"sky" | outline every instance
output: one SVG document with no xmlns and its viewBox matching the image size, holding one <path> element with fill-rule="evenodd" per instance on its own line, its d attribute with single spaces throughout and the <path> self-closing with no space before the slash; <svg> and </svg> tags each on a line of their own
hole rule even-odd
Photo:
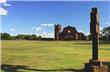
<svg viewBox="0 0 110 72">
<path fill-rule="evenodd" d="M 25 0 L 20 1 L 16 0 L 17 1 L 8 0 L 7 2 L 1 3 L 0 9 L 1 27 L 1 32 L 6 32 L 12 35 L 23 34 L 35 34 L 39 36 L 46 37 L 54 37 L 54 25 L 56 24 L 60 24 L 62 27 L 62 29 L 67 26 L 69 25 L 75 27 L 77 31 L 82 32 L 87 35 L 88 33 L 89 35 L 90 27 L 90 16 L 91 8 L 96 7 L 98 8 L 99 14 L 100 27 L 101 29 L 107 26 L 110 26 L 110 1 L 34 1 Z"/>
</svg>

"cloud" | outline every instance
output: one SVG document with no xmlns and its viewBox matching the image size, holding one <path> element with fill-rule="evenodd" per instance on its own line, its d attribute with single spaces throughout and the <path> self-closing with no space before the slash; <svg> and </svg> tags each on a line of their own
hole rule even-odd
<svg viewBox="0 0 110 72">
<path fill-rule="evenodd" d="M 40 27 L 36 27 L 35 30 L 37 31 L 41 31 L 43 29 Z"/>
<path fill-rule="evenodd" d="M 4 4 L 2 5 L 4 6 L 13 6 L 10 4 L 6 3 Z"/>
<path fill-rule="evenodd" d="M 104 27 L 100 27 L 100 32 L 103 28 Z"/>
<path fill-rule="evenodd" d="M 47 26 L 47 24 L 41 24 L 41 26 Z"/>
<path fill-rule="evenodd" d="M 54 33 L 49 32 L 51 33 L 46 32 L 42 32 L 44 33 L 41 33 L 41 36 L 45 38 L 54 38 Z"/>
<path fill-rule="evenodd" d="M 0 10 L 0 15 L 8 15 L 8 10 L 5 9 L 1 7 Z M 12 5 L 7 3 L 7 0 L 0 0 L 0 4 L 6 7 L 7 6 L 12 6 Z"/>
<path fill-rule="evenodd" d="M 53 27 L 55 25 L 53 24 L 41 24 L 41 26 L 49 27 Z"/>
<path fill-rule="evenodd" d="M 38 36 L 40 36 L 40 34 L 38 33 L 35 34 Z"/>
<path fill-rule="evenodd" d="M 80 32 L 84 33 L 84 31 L 82 30 L 77 31 Z"/>
<path fill-rule="evenodd" d="M 11 32 L 12 30 L 14 33 L 15 29 L 16 28 L 11 28 Z"/>
<path fill-rule="evenodd" d="M 6 3 L 8 1 L 4 0 L 0 0 L 0 3 Z"/>
<path fill-rule="evenodd" d="M 37 36 L 42 36 L 44 38 L 54 38 L 54 33 L 50 32 L 49 33 L 47 32 L 43 32 L 39 33 L 36 33 Z"/>
<path fill-rule="evenodd" d="M 0 15 L 9 15 L 7 14 L 8 12 L 6 9 L 2 8 L 0 8 Z"/>
<path fill-rule="evenodd" d="M 48 24 L 49 27 L 53 27 L 55 25 L 53 24 Z"/>
<path fill-rule="evenodd" d="M 54 33 L 47 33 L 48 37 L 50 38 L 54 38 Z"/>
<path fill-rule="evenodd" d="M 88 32 L 84 34 L 88 36 L 90 33 L 91 32 Z"/>
<path fill-rule="evenodd" d="M 90 33 L 91 32 L 86 32 L 82 30 L 77 31 L 85 34 L 83 35 L 87 35 L 87 37 Z"/>
</svg>

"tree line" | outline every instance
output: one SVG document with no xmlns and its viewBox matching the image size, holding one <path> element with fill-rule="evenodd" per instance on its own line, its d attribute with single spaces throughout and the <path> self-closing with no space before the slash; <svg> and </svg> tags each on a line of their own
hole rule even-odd
<svg viewBox="0 0 110 72">
<path fill-rule="evenodd" d="M 0 33 L 1 40 L 53 40 L 53 38 L 43 38 L 40 36 L 38 36 L 34 34 L 31 35 L 19 34 L 15 36 L 11 36 L 10 34 L 6 33 Z M 101 40 L 110 41 L 110 26 L 104 28 L 100 31 L 99 38 Z M 92 39 L 92 35 L 90 33 L 87 37 L 86 35 L 86 40 L 91 40 Z"/>
<path fill-rule="evenodd" d="M 43 37 L 39 36 L 38 36 L 34 34 L 31 35 L 19 34 L 15 36 L 11 36 L 10 34 L 6 33 L 2 33 L 0 34 L 1 36 L 1 40 L 39 40 Z"/>
</svg>

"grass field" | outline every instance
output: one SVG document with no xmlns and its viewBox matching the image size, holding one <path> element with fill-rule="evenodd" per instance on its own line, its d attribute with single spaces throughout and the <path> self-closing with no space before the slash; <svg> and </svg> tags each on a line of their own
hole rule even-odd
<svg viewBox="0 0 110 72">
<path fill-rule="evenodd" d="M 79 70 L 84 68 L 84 63 L 87 63 L 91 57 L 91 51 L 92 53 L 91 46 L 91 42 L 89 41 L 2 41 L 2 45 L 1 43 L 2 49 L 2 72 L 54 72 L 52 71 L 57 72 L 75 72 L 79 71 Z M 99 47 L 99 58 L 100 60 L 110 62 L 110 44 L 104 43 L 105 44 L 101 43 Z"/>
</svg>

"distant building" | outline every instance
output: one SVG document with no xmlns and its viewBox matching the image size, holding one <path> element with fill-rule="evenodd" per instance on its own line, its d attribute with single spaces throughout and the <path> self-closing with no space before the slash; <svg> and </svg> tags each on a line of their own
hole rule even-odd
<svg viewBox="0 0 110 72">
<path fill-rule="evenodd" d="M 84 34 L 80 32 L 77 32 L 75 27 L 68 26 L 64 28 L 63 29 L 62 31 L 61 26 L 62 25 L 57 24 L 59 25 L 55 25 L 55 40 L 85 40 L 86 38 Z"/>
</svg>

